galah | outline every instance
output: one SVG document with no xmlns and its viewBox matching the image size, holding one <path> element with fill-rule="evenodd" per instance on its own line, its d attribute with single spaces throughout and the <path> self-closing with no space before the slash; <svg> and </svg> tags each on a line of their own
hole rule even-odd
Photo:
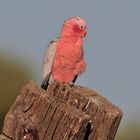
<svg viewBox="0 0 140 140">
<path fill-rule="evenodd" d="M 75 83 L 76 80 L 78 76 L 79 75 L 85 71 L 85 65 L 83 47 L 83 38 L 85 37 L 87 30 L 86 24 L 85 20 L 79 17 L 73 17 L 68 19 L 64 22 L 64 23 L 60 32 L 60 34 L 58 38 L 50 42 L 50 43 L 45 52 L 43 63 L 42 76 L 42 82 L 41 87 L 46 90 L 51 81 L 55 80 L 59 82 L 66 83 Z"/>
</svg>

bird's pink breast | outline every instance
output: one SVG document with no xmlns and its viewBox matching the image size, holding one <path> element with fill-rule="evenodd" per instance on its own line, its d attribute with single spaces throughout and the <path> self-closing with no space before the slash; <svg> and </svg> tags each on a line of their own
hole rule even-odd
<svg viewBox="0 0 140 140">
<path fill-rule="evenodd" d="M 52 75 L 55 80 L 62 82 L 70 82 L 74 79 L 75 75 L 78 75 L 85 71 L 85 66 L 84 57 L 82 45 L 82 39 L 80 38 L 76 38 L 72 37 L 70 38 L 60 38 L 57 43 L 56 53 L 54 59 L 52 67 Z"/>
</svg>

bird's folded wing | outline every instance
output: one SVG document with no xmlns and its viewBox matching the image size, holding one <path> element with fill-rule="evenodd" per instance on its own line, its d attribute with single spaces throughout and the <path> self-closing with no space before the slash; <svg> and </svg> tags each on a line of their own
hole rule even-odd
<svg viewBox="0 0 140 140">
<path fill-rule="evenodd" d="M 48 84 L 51 72 L 53 60 L 55 55 L 56 48 L 56 44 L 57 40 L 58 39 L 51 41 L 46 49 L 44 56 L 44 58 L 42 68 L 42 85 L 46 83 L 47 84 Z"/>
</svg>

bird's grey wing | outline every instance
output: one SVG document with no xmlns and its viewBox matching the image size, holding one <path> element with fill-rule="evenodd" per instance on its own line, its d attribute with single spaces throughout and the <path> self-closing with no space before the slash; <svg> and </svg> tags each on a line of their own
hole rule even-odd
<svg viewBox="0 0 140 140">
<path fill-rule="evenodd" d="M 48 88 L 50 78 L 52 65 L 55 54 L 56 49 L 56 45 L 57 39 L 52 41 L 51 41 L 48 46 L 45 52 L 43 63 L 42 68 L 42 80 L 41 87 L 46 90 L 47 90 L 47 86 Z"/>
</svg>

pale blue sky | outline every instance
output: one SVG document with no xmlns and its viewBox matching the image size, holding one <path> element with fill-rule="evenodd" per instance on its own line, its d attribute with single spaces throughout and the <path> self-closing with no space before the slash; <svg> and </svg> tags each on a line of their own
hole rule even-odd
<svg viewBox="0 0 140 140">
<path fill-rule="evenodd" d="M 88 0 L 84 1 L 80 0 L 68 0 L 70 1 L 62 0 L 26 0 L 22 1 L 16 0 L 0 0 L 0 52 L 19 56 L 19 60 L 22 59 L 30 66 L 36 76 L 35 82 L 39 83 L 40 81 L 42 60 L 45 49 L 50 41 L 58 36 L 61 27 L 64 20 L 72 16 L 81 16 L 87 21 L 88 29 L 88 33 L 84 41 L 85 58 L 87 63 L 87 70 L 77 81 L 77 83 L 91 88 L 97 91 L 122 109 L 124 113 L 124 117 L 121 125 L 126 125 L 128 119 L 140 117 L 140 46 L 140 0 Z"/>
</svg>

